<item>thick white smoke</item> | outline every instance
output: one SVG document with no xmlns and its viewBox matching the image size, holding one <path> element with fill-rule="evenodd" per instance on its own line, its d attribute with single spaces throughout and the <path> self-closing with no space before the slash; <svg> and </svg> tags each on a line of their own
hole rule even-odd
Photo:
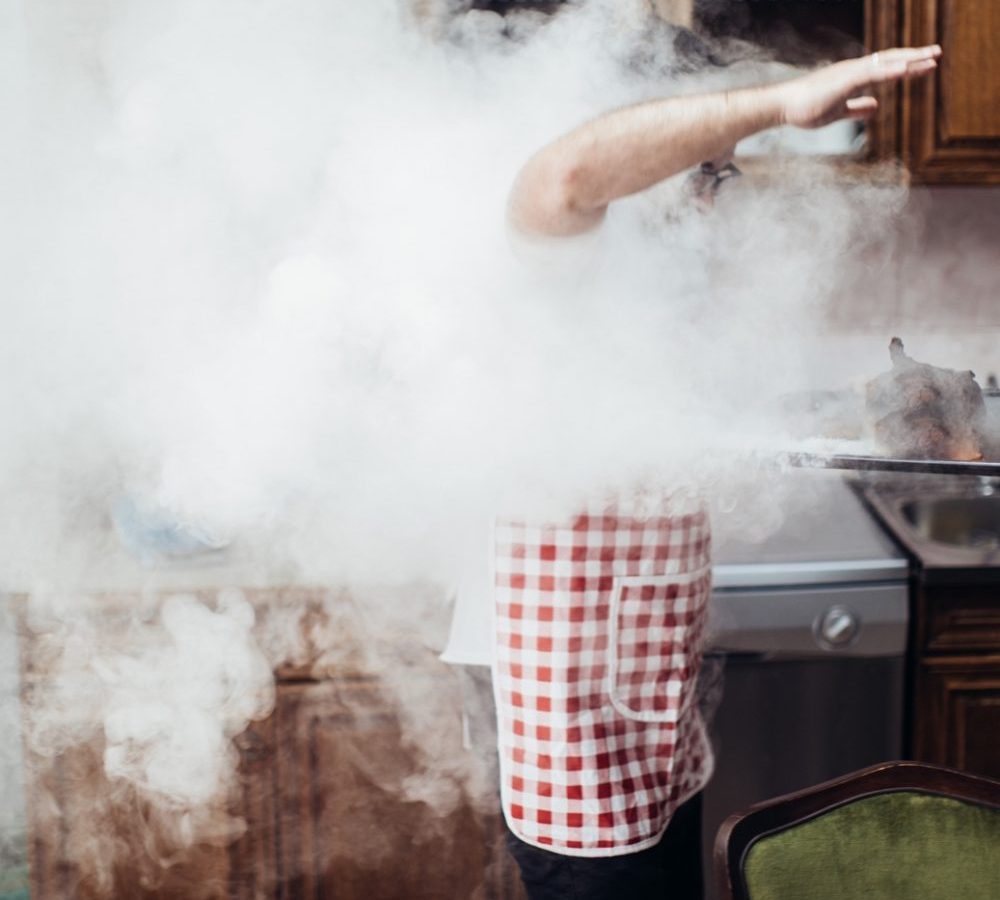
<svg viewBox="0 0 1000 900">
<path fill-rule="evenodd" d="M 20 516 L 8 516 L 17 543 L 50 545 L 70 506 L 138 495 L 224 535 L 250 536 L 271 528 L 302 538 L 304 521 L 323 534 L 325 574 L 447 574 L 449 538 L 465 521 L 548 494 L 565 499 L 676 468 L 697 444 L 713 443 L 756 398 L 800 386 L 796 336 L 819 327 L 821 309 L 841 284 L 845 254 L 874 233 L 898 200 L 894 192 L 844 188 L 822 164 L 784 161 L 764 184 L 734 183 L 708 217 L 680 205 L 668 189 L 620 205 L 590 263 L 533 271 L 510 253 L 504 227 L 504 199 L 517 168 L 540 144 L 590 115 L 639 97 L 762 77 L 752 65 L 673 81 L 626 65 L 637 22 L 610 4 L 588 3 L 515 40 L 499 34 L 500 17 L 484 14 L 451 24 L 451 40 L 427 40 L 391 0 L 369 3 L 133 3 L 25 8 L 7 40 L 25 60 L 13 84 L 31 87 L 7 140 L 20 162 L 8 181 L 3 401 L 11 425 L 0 471 L 5 508 L 37 513 L 26 529 Z"/>
<path fill-rule="evenodd" d="M 575 3 L 550 22 L 538 16 L 509 20 L 483 13 L 418 23 L 396 0 L 82 0 L 21 1 L 0 12 L 0 194 L 5 211 L 0 257 L 5 282 L 0 340 L 0 545 L 9 588 L 73 590 L 100 581 L 123 553 L 109 519 L 122 502 L 152 508 L 192 529 L 233 542 L 257 568 L 282 568 L 325 585 L 428 577 L 446 584 L 467 549 L 466 533 L 499 511 L 564 508 L 595 492 L 681 479 L 725 486 L 739 468 L 708 449 L 762 446 L 775 429 L 760 420 L 775 394 L 805 386 L 800 337 L 821 330 L 825 308 L 855 272 L 854 257 L 899 209 L 900 191 L 846 184 L 822 161 L 776 160 L 766 178 L 728 183 L 708 216 L 682 204 L 676 182 L 617 205 L 594 244 L 577 258 L 534 265 L 513 253 L 503 220 L 506 195 L 519 167 L 537 147 L 588 117 L 633 100 L 774 77 L 759 61 L 671 76 L 681 63 L 670 44 L 649 42 L 643 4 Z M 189 806 L 227 782 L 230 739 L 247 721 L 267 713 L 270 681 L 239 602 L 214 610 L 182 596 L 145 621 L 132 652 L 101 651 L 85 664 L 100 688 L 79 711 L 88 727 L 50 738 L 55 746 L 99 724 L 108 743 L 105 772 Z"/>
<path fill-rule="evenodd" d="M 30 618 L 30 628 L 46 635 L 33 646 L 39 657 L 46 660 L 44 678 L 32 685 L 35 704 L 28 737 L 33 750 L 53 756 L 100 733 L 104 740 L 104 768 L 109 777 L 126 779 L 180 809 L 196 808 L 218 798 L 220 790 L 230 786 L 235 751 L 229 742 L 252 720 L 265 717 L 273 707 L 273 682 L 270 665 L 250 635 L 255 613 L 236 592 L 221 595 L 215 612 L 190 595 L 167 596 L 154 618 L 143 622 L 129 610 L 95 608 L 82 598 L 60 597 L 46 602 L 44 614 L 37 608 Z"/>
</svg>

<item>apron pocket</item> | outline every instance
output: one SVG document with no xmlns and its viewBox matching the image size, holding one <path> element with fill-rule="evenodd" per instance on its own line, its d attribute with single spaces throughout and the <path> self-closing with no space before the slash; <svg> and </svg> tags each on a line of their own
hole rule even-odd
<svg viewBox="0 0 1000 900">
<path fill-rule="evenodd" d="M 699 668 L 706 607 L 710 590 L 711 568 L 707 566 L 693 572 L 658 576 L 619 577 L 614 580 L 609 615 L 608 692 L 612 705 L 624 717 L 642 722 L 676 723 L 690 702 Z"/>
</svg>

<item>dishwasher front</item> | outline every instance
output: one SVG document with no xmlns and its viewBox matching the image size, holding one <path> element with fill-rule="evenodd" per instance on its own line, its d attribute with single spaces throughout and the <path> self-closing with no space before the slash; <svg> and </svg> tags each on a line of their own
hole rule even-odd
<svg viewBox="0 0 1000 900">
<path fill-rule="evenodd" d="M 709 647 L 701 679 L 701 703 L 709 719 L 716 761 L 714 776 L 704 791 L 703 836 L 707 898 L 718 896 L 711 856 L 715 835 L 726 816 L 755 803 L 807 787 L 878 762 L 900 758 L 903 752 L 904 679 L 908 616 L 907 566 L 902 558 L 721 566 L 715 567 Z"/>
</svg>

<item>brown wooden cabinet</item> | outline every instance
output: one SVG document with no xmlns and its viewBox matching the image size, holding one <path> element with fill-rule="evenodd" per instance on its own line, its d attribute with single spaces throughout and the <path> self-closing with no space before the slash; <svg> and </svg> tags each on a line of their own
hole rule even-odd
<svg viewBox="0 0 1000 900">
<path fill-rule="evenodd" d="M 942 45 L 941 65 L 931 77 L 875 90 L 880 102 L 880 112 L 869 125 L 868 144 L 870 156 L 880 159 L 902 159 L 914 183 L 935 184 L 1000 184 L 1000 55 L 997 51 L 997 35 L 1000 31 L 1000 6 L 993 0 L 903 0 L 899 4 L 868 0 L 865 5 L 865 47 L 872 51 L 902 46 Z"/>
<path fill-rule="evenodd" d="M 867 153 L 874 159 L 902 159 L 914 183 L 935 184 L 1000 184 L 1000 54 L 997 50 L 997 36 L 1000 32 L 1000 5 L 993 0 L 902 0 L 898 3 L 865 0 L 863 46 L 871 52 L 894 47 L 940 44 L 943 52 L 939 68 L 931 77 L 875 89 L 881 106 L 878 114 L 868 125 Z"/>
<path fill-rule="evenodd" d="M 915 736 L 915 756 L 922 761 L 934 762 L 964 771 L 1000 780 L 1000 655 L 990 657 L 948 658 L 922 663 L 917 674 L 916 691 L 918 702 Z"/>
<path fill-rule="evenodd" d="M 900 151 L 915 180 L 926 183 L 1000 184 L 1000 52 L 997 45 L 1000 32 L 1000 5 L 993 0 L 904 0 L 902 5 L 901 42 L 908 45 L 941 44 L 944 53 L 935 77 L 911 83 L 901 89 Z"/>
<path fill-rule="evenodd" d="M 217 842 L 198 842 L 187 847 L 174 822 L 159 822 L 155 809 L 127 785 L 109 781 L 103 773 L 103 743 L 92 740 L 49 757 L 30 752 L 26 758 L 26 794 L 29 834 L 30 874 L 30 897 L 34 900 L 104 900 L 110 898 L 181 900 L 221 900 L 228 897 L 229 862 L 224 844 Z M 225 808 L 204 811 L 225 821 Z"/>
<path fill-rule="evenodd" d="M 32 900 L 86 900 L 160 898 L 223 900 L 517 900 L 523 896 L 515 866 L 505 851 L 498 802 L 467 789 L 466 772 L 434 765 L 434 761 L 462 759 L 461 697 L 455 673 L 428 648 L 395 633 L 382 636 L 400 664 L 393 675 L 406 683 L 401 689 L 377 676 L 376 656 L 350 637 L 351 613 L 334 623 L 321 609 L 318 593 L 303 589 L 246 591 L 261 621 L 293 606 L 307 611 L 302 623 L 317 642 L 306 657 L 276 667 L 276 704 L 269 718 L 251 723 L 235 740 L 239 774 L 231 792 L 201 814 L 194 841 L 184 836 L 185 818 L 159 812 L 130 783 L 106 777 L 101 733 L 51 755 L 28 741 L 26 774 L 31 856 Z M 21 643 L 24 708 L 35 712 L 46 703 L 57 649 L 50 634 L 37 634 L 22 621 Z M 107 596 L 103 640 L 115 641 L 124 618 L 115 612 L 137 602 L 134 596 Z M 205 590 L 200 597 L 211 606 L 214 593 Z M 408 707 L 407 700 L 421 699 L 418 711 Z"/>
<path fill-rule="evenodd" d="M 466 802 L 444 812 L 408 795 L 406 780 L 421 777 L 421 768 L 407 748 L 398 719 L 382 697 L 378 683 L 372 679 L 329 680 L 279 684 L 275 714 L 241 736 L 244 814 L 251 825 L 243 839 L 232 846 L 234 897 L 342 898 L 348 900 L 403 897 L 415 900 L 482 895 L 489 861 L 489 838 L 483 818 Z M 443 675 L 428 676 L 428 690 L 447 690 Z M 440 735 L 443 742 L 458 738 L 457 733 Z"/>
<path fill-rule="evenodd" d="M 943 55 L 939 69 L 930 77 L 898 85 L 878 86 L 873 90 L 880 102 L 879 113 L 866 124 L 864 159 L 869 160 L 902 159 L 914 182 L 929 184 L 1000 184 L 1000 54 L 997 50 L 997 36 L 1000 32 L 1000 4 L 993 0 L 845 0 L 809 3 L 802 0 L 748 0 L 737 3 L 695 4 L 695 26 L 711 34 L 739 37 L 765 46 L 779 60 L 798 65 L 810 65 L 900 46 L 942 45 Z"/>
<path fill-rule="evenodd" d="M 990 581 L 988 568 L 978 579 L 975 573 L 956 574 L 954 582 L 939 572 L 929 581 L 923 579 L 926 573 L 918 570 L 912 613 L 914 618 L 914 648 L 912 664 L 912 751 L 915 759 L 1000 779 L 1000 580 Z"/>
</svg>

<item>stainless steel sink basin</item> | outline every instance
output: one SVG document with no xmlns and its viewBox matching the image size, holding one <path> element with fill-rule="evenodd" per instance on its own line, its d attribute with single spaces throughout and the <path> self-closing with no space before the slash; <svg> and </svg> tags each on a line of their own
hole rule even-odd
<svg viewBox="0 0 1000 900">
<path fill-rule="evenodd" d="M 1000 550 L 1000 496 L 977 496 L 973 497 L 945 497 L 921 499 L 901 503 L 899 508 L 908 525 L 923 539 L 964 548 L 986 551 Z"/>
<path fill-rule="evenodd" d="M 896 537 L 927 568 L 1000 568 L 1000 484 L 972 479 L 925 479 L 918 480 L 897 480 L 862 483 L 858 485 L 869 506 Z"/>
</svg>

